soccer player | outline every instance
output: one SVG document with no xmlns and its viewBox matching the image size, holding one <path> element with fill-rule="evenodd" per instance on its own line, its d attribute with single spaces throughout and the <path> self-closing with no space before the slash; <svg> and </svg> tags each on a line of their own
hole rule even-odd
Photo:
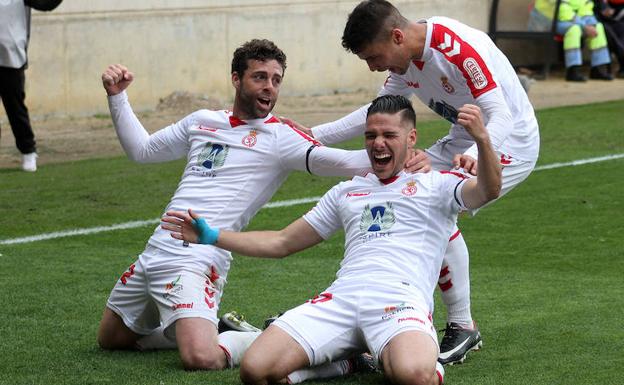
<svg viewBox="0 0 624 385">
<path fill-rule="evenodd" d="M 503 168 L 501 197 L 526 179 L 535 166 L 539 150 L 539 137 L 538 124 L 532 107 L 511 64 L 486 34 L 449 18 L 433 17 L 414 22 L 406 19 L 393 5 L 384 0 L 368 0 L 360 3 L 349 16 L 342 39 L 342 45 L 367 63 L 371 71 L 389 71 L 389 76 L 378 94 L 415 95 L 435 112 L 451 123 L 449 133 L 424 152 L 420 152 L 414 162 L 425 169 L 444 170 L 461 167 L 473 174 L 477 171 L 477 145 L 463 126 L 458 123 L 458 109 L 465 104 L 474 104 L 480 107 L 494 149 Z M 439 279 L 442 299 L 447 309 L 447 325 L 441 344 L 440 363 L 463 362 L 468 351 L 481 347 L 481 335 L 472 318 L 470 306 L 469 254 L 463 237 L 457 228 L 450 237 Z M 326 144 L 332 144 L 360 135 L 364 129 L 367 105 L 339 120 L 313 127 L 311 133 L 315 139 Z"/>
<path fill-rule="evenodd" d="M 310 366 L 317 367 L 369 349 L 389 380 L 397 384 L 438 384 L 443 382 L 443 366 L 437 361 L 438 353 L 437 334 L 432 324 L 433 296 L 443 255 L 460 210 L 476 209 L 498 196 L 501 182 L 501 169 L 477 105 L 465 105 L 459 108 L 457 120 L 473 138 L 478 148 L 478 177 L 468 178 L 460 172 L 437 172 L 409 174 L 402 171 L 406 155 L 417 139 L 414 110 L 409 100 L 401 96 L 385 95 L 374 100 L 367 112 L 365 142 L 374 173 L 338 184 L 323 196 L 314 209 L 280 231 L 233 232 L 211 227 L 193 212 L 168 212 L 162 228 L 172 231 L 173 238 L 210 244 L 245 255 L 272 258 L 281 258 L 317 244 L 343 228 L 345 232 L 345 254 L 335 282 L 318 296 L 287 312 L 272 323 L 256 340 L 245 354 L 241 367 L 241 379 L 248 384 L 265 384 L 287 379 L 289 383 L 300 382 L 302 370 L 310 377 Z"/>
<path fill-rule="evenodd" d="M 271 112 L 277 100 L 286 65 L 286 55 L 269 40 L 252 40 L 239 47 L 233 55 L 231 76 L 235 97 L 232 111 L 198 110 L 178 122 L 149 135 L 133 113 L 125 90 L 133 80 L 133 73 L 121 65 L 110 65 L 102 75 L 103 85 L 108 95 L 109 108 L 119 140 L 129 157 L 138 162 L 162 162 L 186 157 L 188 161 L 177 189 L 166 210 L 177 210 L 195 207 L 200 214 L 225 229 L 239 232 L 270 198 L 292 170 L 303 170 L 320 175 L 360 176 L 371 168 L 365 151 L 348 151 L 323 147 L 306 135 L 280 122 Z M 110 295 L 99 327 L 98 343 L 104 349 L 161 348 L 178 346 L 183 366 L 187 369 L 217 369 L 237 365 L 244 350 L 255 336 L 245 337 L 248 333 L 227 332 L 217 336 L 217 312 L 232 257 L 230 253 L 212 246 L 183 244 L 158 227 L 150 238 L 145 249 L 117 282 Z"/>
</svg>

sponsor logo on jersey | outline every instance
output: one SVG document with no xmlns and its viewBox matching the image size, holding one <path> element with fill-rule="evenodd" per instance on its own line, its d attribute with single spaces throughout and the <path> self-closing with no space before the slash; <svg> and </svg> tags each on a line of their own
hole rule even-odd
<svg viewBox="0 0 624 385">
<path fill-rule="evenodd" d="M 346 194 L 347 199 L 349 197 L 356 197 L 367 196 L 371 194 L 370 192 L 350 192 Z"/>
<path fill-rule="evenodd" d="M 179 304 L 173 304 L 172 306 L 172 310 L 175 311 L 179 309 L 192 309 L 194 304 L 192 303 L 181 303 Z"/>
<path fill-rule="evenodd" d="M 470 57 L 465 59 L 463 63 L 463 67 L 468 74 L 475 88 L 479 90 L 485 88 L 488 84 L 487 79 L 483 71 L 474 58 Z"/>
<path fill-rule="evenodd" d="M 256 130 L 251 130 L 249 134 L 242 138 L 242 144 L 250 148 L 254 146 L 257 142 L 257 134 Z"/>
<path fill-rule="evenodd" d="M 406 81 L 406 85 L 409 87 L 414 88 L 418 88 L 420 87 L 418 82 Z"/>
<path fill-rule="evenodd" d="M 198 157 L 198 164 L 209 170 L 215 170 L 223 166 L 227 157 L 229 150 L 229 146 L 227 145 L 213 143 L 209 142 L 205 146 L 201 152 Z"/>
<path fill-rule="evenodd" d="M 452 84 L 451 85 L 448 79 L 448 78 L 449 77 L 443 76 L 440 78 L 442 85 L 443 89 L 448 93 L 450 94 L 454 94 L 455 92 L 455 90 Z"/>
<path fill-rule="evenodd" d="M 512 163 L 512 157 L 508 155 L 502 154 L 501 153 L 500 163 L 504 166 L 508 165 Z"/>
<path fill-rule="evenodd" d="M 385 202 L 387 203 L 371 207 L 369 204 L 365 206 L 361 216 L 360 226 L 360 230 L 363 234 L 361 239 L 365 242 L 377 238 L 387 237 L 391 235 L 389 231 L 396 221 L 393 206 L 391 202 Z"/>
<path fill-rule="evenodd" d="M 197 128 L 200 130 L 202 130 L 211 132 L 215 132 L 219 129 L 216 128 L 213 128 L 201 125 Z"/>
<path fill-rule="evenodd" d="M 459 54 L 461 50 L 461 46 L 460 42 L 449 34 L 444 32 L 444 42 L 440 43 L 437 47 L 443 54 L 450 58 Z"/>
<path fill-rule="evenodd" d="M 406 185 L 401 191 L 403 195 L 407 196 L 411 196 L 415 195 L 417 190 L 416 183 L 417 182 L 411 181 L 406 184 Z"/>
</svg>

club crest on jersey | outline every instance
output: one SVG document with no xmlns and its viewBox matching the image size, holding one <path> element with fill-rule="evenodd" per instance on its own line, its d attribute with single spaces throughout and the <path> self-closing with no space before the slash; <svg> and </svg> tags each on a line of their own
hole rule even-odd
<svg viewBox="0 0 624 385">
<path fill-rule="evenodd" d="M 451 85 L 448 79 L 448 78 L 449 77 L 443 76 L 440 78 L 442 85 L 443 89 L 448 93 L 450 94 L 454 94 L 455 92 L 455 90 L 452 84 Z"/>
<path fill-rule="evenodd" d="M 249 134 L 242 138 L 242 144 L 250 148 L 254 146 L 257 142 L 257 131 L 255 130 L 251 130 Z"/>
<path fill-rule="evenodd" d="M 220 144 L 212 143 L 208 142 L 210 143 L 206 143 L 205 148 L 201 152 L 198 157 L 198 163 L 205 168 L 210 170 L 214 170 L 219 168 L 223 166 L 227 157 L 229 150 L 229 146 Z"/>
<path fill-rule="evenodd" d="M 465 59 L 463 63 L 464 68 L 468 74 L 473 84 L 476 89 L 482 89 L 486 87 L 488 83 L 487 79 L 483 71 L 474 58 L 470 57 Z"/>
<path fill-rule="evenodd" d="M 401 191 L 403 195 L 407 196 L 411 196 L 415 195 L 417 190 L 416 183 L 415 181 L 411 181 L 406 184 L 406 185 Z"/>
<path fill-rule="evenodd" d="M 386 237 L 390 235 L 389 231 L 396 221 L 393 206 L 391 202 L 387 202 L 385 203 L 371 207 L 369 204 L 365 205 L 364 209 L 361 216 L 360 226 L 360 230 L 363 234 L 361 239 L 365 242 L 375 238 Z"/>
</svg>

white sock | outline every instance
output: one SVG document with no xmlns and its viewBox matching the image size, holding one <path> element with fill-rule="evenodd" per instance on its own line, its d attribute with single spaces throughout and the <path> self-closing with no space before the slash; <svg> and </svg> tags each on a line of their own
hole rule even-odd
<svg viewBox="0 0 624 385">
<path fill-rule="evenodd" d="M 161 326 L 155 330 L 155 331 L 148 335 L 140 338 L 136 343 L 138 349 L 141 350 L 171 349 L 176 349 L 177 345 L 176 341 L 169 338 L 165 336 L 164 332 L 164 328 Z"/>
<path fill-rule="evenodd" d="M 466 327 L 473 324 L 470 307 L 470 288 L 469 265 L 469 255 L 467 247 L 463 237 L 461 233 L 457 234 L 459 230 L 456 225 L 454 233 L 455 238 L 451 237 L 446 250 L 438 284 L 441 290 L 441 297 L 447 309 L 447 322 L 454 322 Z"/>
<path fill-rule="evenodd" d="M 444 380 L 445 371 L 443 365 L 436 361 L 436 374 L 438 378 L 439 381 L 438 384 L 441 385 L 443 384 Z"/>
<path fill-rule="evenodd" d="M 318 379 L 342 376 L 351 372 L 351 364 L 346 360 L 342 360 L 304 369 L 298 370 L 288 375 L 287 377 L 289 384 L 297 384 L 309 379 Z"/>
<path fill-rule="evenodd" d="M 253 342 L 262 332 L 251 332 L 227 331 L 218 335 L 219 341 L 219 345 L 225 353 L 229 367 L 232 368 L 239 366 L 245 352 Z"/>
</svg>

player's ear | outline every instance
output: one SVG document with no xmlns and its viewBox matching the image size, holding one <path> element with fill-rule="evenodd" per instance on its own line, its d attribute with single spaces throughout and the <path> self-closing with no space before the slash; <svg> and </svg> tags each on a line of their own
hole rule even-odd
<svg viewBox="0 0 624 385">
<path fill-rule="evenodd" d="M 408 145 L 409 147 L 413 147 L 416 145 L 417 141 L 417 133 L 416 129 L 412 128 L 408 133 L 407 142 L 408 140 Z"/>
<path fill-rule="evenodd" d="M 233 71 L 231 77 L 232 83 L 235 89 L 238 90 L 240 89 L 240 82 L 241 80 L 237 72 L 235 71 L 234 73 Z"/>
<path fill-rule="evenodd" d="M 393 28 L 391 31 L 391 37 L 392 41 L 396 44 L 403 44 L 403 43 L 405 39 L 405 35 L 401 29 L 397 28 Z"/>
</svg>

